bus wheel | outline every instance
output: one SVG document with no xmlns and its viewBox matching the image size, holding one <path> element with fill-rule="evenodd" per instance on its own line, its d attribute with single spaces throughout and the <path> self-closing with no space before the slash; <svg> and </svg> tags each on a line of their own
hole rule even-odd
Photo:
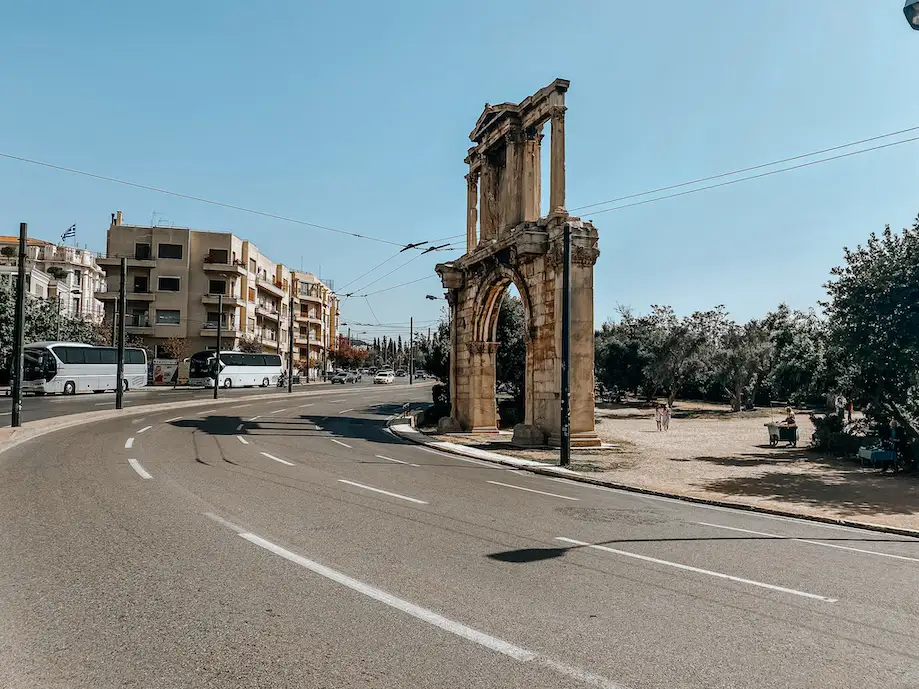
<svg viewBox="0 0 919 689">
<path fill-rule="evenodd" d="M 227 378 L 224 382 L 223 386 L 225 389 L 229 389 L 233 387 L 231 378 Z"/>
<path fill-rule="evenodd" d="M 63 388 L 63 395 L 76 395 L 76 390 L 75 383 L 72 381 L 67 381 Z"/>
<path fill-rule="evenodd" d="M 270 385 L 270 381 L 268 377 L 264 378 L 261 384 L 261 387 L 267 387 Z"/>
</svg>

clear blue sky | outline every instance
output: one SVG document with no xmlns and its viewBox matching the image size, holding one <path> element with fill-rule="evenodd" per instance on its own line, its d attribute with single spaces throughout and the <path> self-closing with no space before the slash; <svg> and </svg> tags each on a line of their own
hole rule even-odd
<svg viewBox="0 0 919 689">
<path fill-rule="evenodd" d="M 765 2 L 512 1 L 311 3 L 214 1 L 139 3 L 58 1 L 6 3 L 0 33 L 4 56 L 0 77 L 0 150 L 402 242 L 454 235 L 464 232 L 466 139 L 485 102 L 521 99 L 559 76 L 571 80 L 567 126 L 569 208 L 918 125 L 919 93 L 915 87 L 919 32 L 909 31 L 898 0 L 772 0 Z M 681 314 L 723 303 L 738 320 L 757 316 L 783 301 L 803 309 L 820 300 L 830 267 L 841 262 L 843 245 L 854 245 L 887 223 L 902 228 L 919 212 L 919 142 L 700 194 L 598 215 L 601 251 L 595 283 L 597 324 L 614 313 L 617 302 L 645 312 L 652 303 L 670 303 Z M 122 208 L 129 223 L 149 224 L 153 212 L 179 226 L 230 230 L 257 243 L 270 256 L 345 284 L 392 253 L 390 247 L 0 159 L 0 232 L 13 235 L 24 219 L 35 236 L 53 240 L 75 222 L 80 243 L 102 251 L 110 212 Z M 382 323 L 435 319 L 442 303 L 424 300 L 425 293 L 442 294 L 435 279 L 370 298 Z M 430 254 L 376 284 L 374 290 L 433 273 Z M 345 319 L 376 321 L 365 303 L 347 302 Z"/>
</svg>

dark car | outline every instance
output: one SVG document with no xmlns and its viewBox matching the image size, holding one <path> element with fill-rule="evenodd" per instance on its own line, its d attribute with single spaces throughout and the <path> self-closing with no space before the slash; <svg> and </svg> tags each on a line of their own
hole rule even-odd
<svg viewBox="0 0 919 689">
<path fill-rule="evenodd" d="M 405 370 L 401 369 L 400 369 L 395 372 L 395 376 L 398 377 L 404 377 L 407 375 Z"/>
<path fill-rule="evenodd" d="M 340 384 L 351 383 L 355 381 L 353 375 L 347 372 L 341 372 L 334 375 L 331 380 L 331 384 Z"/>
</svg>

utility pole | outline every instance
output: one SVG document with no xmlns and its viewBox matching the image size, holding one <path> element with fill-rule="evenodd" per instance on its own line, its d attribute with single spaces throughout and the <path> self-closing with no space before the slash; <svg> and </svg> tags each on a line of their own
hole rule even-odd
<svg viewBox="0 0 919 689">
<path fill-rule="evenodd" d="M 409 384 L 412 385 L 413 384 L 414 362 L 414 354 L 413 331 L 413 317 L 410 317 L 410 328 L 409 361 L 408 371 L 409 377 Z"/>
<path fill-rule="evenodd" d="M 217 333 L 217 344 L 214 379 L 214 389 L 213 398 L 218 400 L 218 393 L 220 370 L 220 361 L 222 330 L 222 320 L 223 316 L 222 305 L 222 294 L 218 292 L 218 310 Z"/>
<path fill-rule="evenodd" d="M 562 318 L 561 368 L 560 410 L 561 415 L 560 434 L 560 466 L 568 466 L 570 462 L 570 337 L 571 315 L 571 247 L 570 224 L 565 221 L 563 233 Z"/>
<path fill-rule="evenodd" d="M 12 406 L 11 427 L 21 427 L 22 395 L 23 361 L 25 315 L 26 261 L 27 237 L 27 223 L 20 223 L 20 231 L 18 261 L 17 284 L 13 341 L 12 392 Z"/>
<path fill-rule="evenodd" d="M 288 393 L 292 393 L 293 367 L 294 333 L 293 334 L 294 322 L 294 301 L 293 290 L 291 290 L 289 301 L 289 339 L 288 366 L 288 379 L 287 383 Z"/>
<path fill-rule="evenodd" d="M 116 403 L 115 408 L 119 410 L 123 409 L 125 341 L 126 284 L 127 278 L 127 258 L 122 257 L 120 267 L 120 279 L 118 304 L 119 308 L 119 315 L 117 323 L 117 348 Z"/>
</svg>

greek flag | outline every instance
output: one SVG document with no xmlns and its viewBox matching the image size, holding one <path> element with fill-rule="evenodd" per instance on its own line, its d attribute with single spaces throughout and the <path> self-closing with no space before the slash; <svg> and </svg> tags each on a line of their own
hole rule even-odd
<svg viewBox="0 0 919 689">
<path fill-rule="evenodd" d="M 61 241 L 64 242 L 67 238 L 75 237 L 76 231 L 76 227 L 73 223 L 61 236 Z"/>
</svg>

